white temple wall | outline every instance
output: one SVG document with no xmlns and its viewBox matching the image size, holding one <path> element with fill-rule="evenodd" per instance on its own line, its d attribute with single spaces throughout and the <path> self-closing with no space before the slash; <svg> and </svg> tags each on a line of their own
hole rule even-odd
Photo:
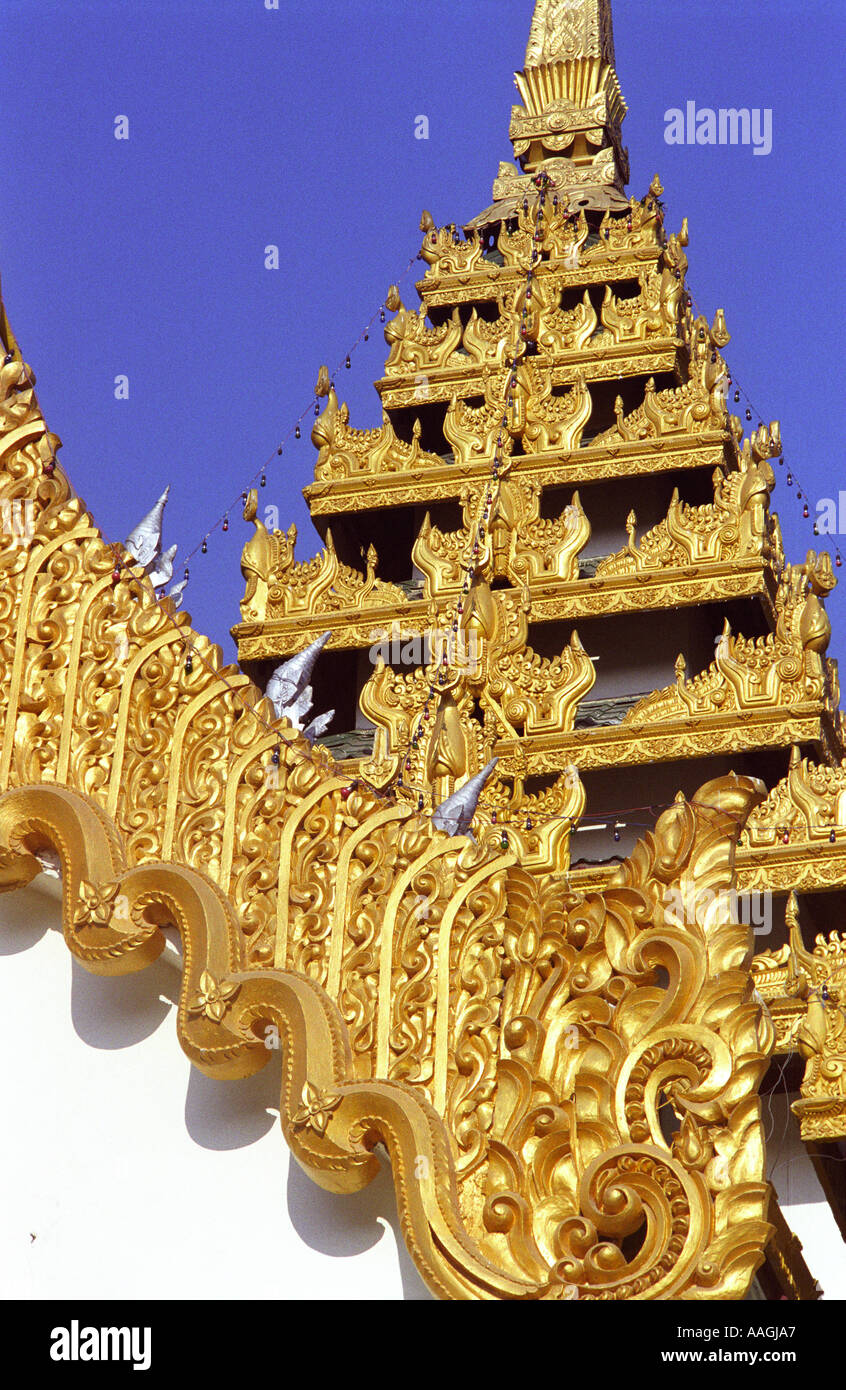
<svg viewBox="0 0 846 1390">
<path fill-rule="evenodd" d="M 258 1076 L 242 1081 L 213 1081 L 192 1067 L 177 1043 L 175 1019 L 179 974 L 164 958 L 145 971 L 118 979 L 93 976 L 74 962 L 60 934 L 59 884 L 42 876 L 31 888 L 0 896 L 0 1032 L 3 1141 L 0 1148 L 0 1296 L 7 1298 L 426 1299 L 430 1297 L 403 1246 L 388 1168 L 363 1192 L 347 1197 L 326 1193 L 308 1179 L 288 1153 L 278 1122 L 278 1053 Z"/>
<path fill-rule="evenodd" d="M 774 1094 L 764 1099 L 765 1131 L 767 1138 L 767 1174 L 776 1191 L 781 1209 L 789 1226 L 802 1243 L 805 1262 L 821 1288 L 825 1300 L 846 1300 L 846 1246 L 799 1133 L 799 1122 L 790 1110 L 790 1102 L 797 1097 Z"/>
</svg>

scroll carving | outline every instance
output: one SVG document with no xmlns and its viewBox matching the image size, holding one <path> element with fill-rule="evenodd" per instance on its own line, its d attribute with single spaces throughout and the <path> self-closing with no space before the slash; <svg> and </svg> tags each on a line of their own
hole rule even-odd
<svg viewBox="0 0 846 1390">
<path fill-rule="evenodd" d="M 593 663 L 576 636 L 552 659 L 527 650 L 528 593 L 494 590 L 496 571 L 570 579 L 587 524 L 575 497 L 575 532 L 540 518 L 536 497 L 508 476 L 468 499 L 464 539 L 472 554 L 457 630 L 477 649 L 471 665 L 431 663 L 409 678 L 378 665 L 367 699 L 378 734 L 372 767 L 353 777 L 295 730 L 170 600 L 157 600 L 145 572 L 108 546 L 59 465 L 28 376 L 15 359 L 0 378 L 0 498 L 31 502 L 34 528 L 25 545 L 0 544 L 0 890 L 28 883 L 45 851 L 61 862 L 65 941 L 85 968 L 110 976 L 146 968 L 162 951 L 164 926 L 177 927 L 185 957 L 176 1025 L 183 1050 L 208 1075 L 243 1078 L 268 1062 L 267 1030 L 276 1030 L 284 1057 L 279 1108 L 284 1135 L 304 1170 L 330 1191 L 356 1191 L 376 1174 L 375 1144 L 388 1146 L 404 1235 L 431 1290 L 449 1298 L 626 1299 L 742 1297 L 769 1234 L 758 1087 L 773 1035 L 751 988 L 749 932 L 704 907 L 680 924 L 670 909 L 694 887 L 730 887 L 738 828 L 765 790 L 749 779 L 724 777 L 667 810 L 602 892 L 571 893 L 564 874 L 570 821 L 585 805 L 577 766 L 535 785 L 518 751 L 488 786 L 469 838 L 437 830 L 415 783 L 440 795 L 462 784 L 498 740 L 572 731 L 577 704 L 594 683 Z M 377 579 L 375 554 L 363 574 L 341 565 L 330 541 L 317 561 L 295 562 L 293 532 L 272 534 L 258 525 L 245 553 L 246 617 L 271 612 L 281 578 L 285 614 L 331 607 L 401 600 Z M 525 454 L 577 449 L 592 403 L 583 379 L 561 390 L 548 367 L 529 353 L 520 361 L 506 428 Z M 444 465 L 392 427 L 356 432 L 326 382 L 326 407 L 313 428 L 321 480 Z M 798 577 L 787 577 L 779 638 L 804 681 L 820 675 L 826 632 Z M 494 365 L 482 408 L 456 404 L 446 416 L 459 463 L 485 454 L 503 384 Z M 506 553 L 507 518 L 520 512 L 527 530 Z M 432 351 L 416 324 L 395 341 Z M 390 791 L 384 767 L 403 773 Z"/>
</svg>

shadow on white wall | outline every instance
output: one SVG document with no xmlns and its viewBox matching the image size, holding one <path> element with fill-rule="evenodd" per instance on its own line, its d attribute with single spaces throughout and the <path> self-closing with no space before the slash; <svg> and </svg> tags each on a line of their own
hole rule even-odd
<svg viewBox="0 0 846 1390">
<path fill-rule="evenodd" d="M 301 1264 L 305 1289 L 319 1283 L 319 1266 L 303 1247 L 332 1262 L 328 1297 L 430 1299 L 402 1240 L 389 1166 L 364 1190 L 346 1197 L 317 1188 L 292 1159 L 278 1126 L 280 1055 L 274 1052 L 261 1072 L 240 1082 L 208 1079 L 186 1061 L 176 1041 L 175 1014 L 179 988 L 179 971 L 164 957 L 140 973 L 111 979 L 92 975 L 71 958 L 60 937 L 56 884 L 47 895 L 40 879 L 34 887 L 0 898 L 0 972 L 5 972 L 4 1016 L 14 1033 L 36 1012 L 40 1019 L 29 1085 L 20 1077 L 16 1103 L 18 1152 L 3 1187 L 7 1192 L 33 1169 L 33 1190 L 20 1221 L 40 1232 L 40 1241 L 20 1253 L 24 1283 L 31 1279 L 30 1296 L 60 1296 L 65 1278 L 62 1247 L 73 1245 L 73 1232 L 83 1227 L 105 1248 L 115 1239 L 105 1210 L 140 1182 L 133 1165 L 148 1176 L 147 1208 L 140 1193 L 134 1218 L 140 1262 L 153 1257 L 159 1224 L 174 1234 L 168 1261 L 179 1262 L 181 1247 L 197 1249 L 191 1222 L 203 1227 L 205 1206 L 240 1214 L 208 1238 L 208 1251 L 221 1251 L 233 1267 L 221 1286 L 221 1296 L 237 1296 L 255 1243 L 265 1260 L 285 1267 L 285 1279 L 266 1288 L 267 1298 L 298 1287 L 297 1270 Z M 114 1180 L 94 1229 L 86 1225 L 88 1171 L 97 1165 L 100 1184 Z M 46 1192 L 35 1171 L 43 1160 L 48 1176 L 54 1172 L 45 1149 L 72 1139 L 69 1161 Z M 13 1246 L 31 1243 L 8 1208 L 4 1219 Z M 115 1297 L 136 1297 L 134 1283 L 122 1288 L 120 1272 L 108 1286 Z M 48 1093 L 55 1084 L 63 1090 L 63 1106 L 50 1118 Z M 180 1094 L 184 1095 L 184 1132 L 174 1132 Z M 160 1188 L 165 1211 L 153 1210 L 148 1203 Z M 192 1187 L 173 1203 L 173 1183 Z M 91 1114 L 102 1115 L 101 1133 L 92 1128 Z M 94 1273 L 89 1296 L 100 1297 Z M 148 1173 L 151 1161 L 164 1171 Z M 128 1052 L 111 1062 L 108 1053 Z M 10 1002 L 20 1021 L 10 1019 Z"/>
</svg>

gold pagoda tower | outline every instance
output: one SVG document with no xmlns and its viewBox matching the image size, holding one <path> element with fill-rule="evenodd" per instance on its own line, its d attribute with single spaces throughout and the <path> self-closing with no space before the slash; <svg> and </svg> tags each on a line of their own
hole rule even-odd
<svg viewBox="0 0 846 1390">
<path fill-rule="evenodd" d="M 381 429 L 355 429 L 324 367 L 318 377 L 315 478 L 304 494 L 325 548 L 314 560 L 295 561 L 295 531 L 267 533 L 252 493 L 244 515 L 256 526 L 241 561 L 248 587 L 234 635 L 242 665 L 264 682 L 276 663 L 329 632 L 315 683 L 317 704 L 337 709 L 326 743 L 351 778 L 431 810 L 497 760 L 479 796 L 471 828 L 482 844 L 513 851 L 528 872 L 585 892 L 605 886 L 660 809 L 712 779 L 734 773 L 761 780 L 769 792 L 743 830 L 735 864 L 740 909 L 756 936 L 755 981 L 776 1029 L 776 1053 L 802 1091 L 793 1108 L 830 1200 L 843 1221 L 846 1195 L 830 1177 L 846 1137 L 846 1032 L 839 1003 L 846 985 L 846 939 L 835 930 L 846 887 L 846 767 L 836 665 L 824 656 L 831 632 L 823 601 L 835 582 L 829 555 L 809 551 L 803 563 L 787 563 L 771 498 L 781 446 L 778 422 L 749 424 L 730 409 L 740 399 L 722 352 L 730 341 L 723 309 L 710 321 L 695 311 L 687 285 L 688 224 L 669 232 L 657 175 L 643 197 L 625 197 L 629 161 L 620 136 L 626 109 L 616 74 L 610 0 L 537 1 L 509 132 L 517 162 L 500 164 L 491 205 L 459 231 L 422 214 L 420 308 L 409 308 L 389 289 Z"/>
</svg>

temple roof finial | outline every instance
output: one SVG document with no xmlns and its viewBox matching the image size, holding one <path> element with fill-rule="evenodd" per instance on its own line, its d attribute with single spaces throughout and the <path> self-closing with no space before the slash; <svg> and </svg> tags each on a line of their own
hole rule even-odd
<svg viewBox="0 0 846 1390">
<path fill-rule="evenodd" d="M 627 111 L 616 76 L 610 0 L 536 0 L 523 69 L 514 76 L 522 104 L 513 107 L 509 134 L 520 166 L 502 164 L 494 188 L 495 207 L 473 221 L 510 215 L 509 206 L 523 201 L 533 177 L 543 170 L 550 176 L 560 201 L 574 208 L 588 206 L 604 209 L 627 206 L 622 190 L 629 177 L 627 152 L 621 144 L 621 123 Z"/>
<path fill-rule="evenodd" d="M 536 66 L 560 60 L 598 57 L 614 66 L 613 31 L 610 0 L 537 0 L 526 53 L 526 66 Z"/>
</svg>

